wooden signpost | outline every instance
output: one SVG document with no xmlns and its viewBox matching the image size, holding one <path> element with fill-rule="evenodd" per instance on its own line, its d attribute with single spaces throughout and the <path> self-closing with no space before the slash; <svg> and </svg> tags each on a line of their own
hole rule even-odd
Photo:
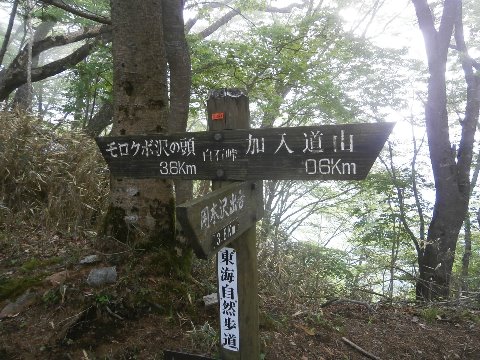
<svg viewBox="0 0 480 360">
<path fill-rule="evenodd" d="M 235 182 L 208 194 L 201 198 L 178 205 L 176 211 L 177 219 L 182 226 L 183 233 L 191 242 L 197 257 L 206 259 L 237 238 L 263 217 L 263 205 L 262 186 L 261 182 Z"/>
<path fill-rule="evenodd" d="M 213 358 L 202 356 L 189 354 L 181 352 L 178 352 L 166 350 L 165 352 L 164 350 L 164 360 L 214 360 Z"/>
<path fill-rule="evenodd" d="M 177 205 L 177 218 L 185 235 L 190 241 L 197 256 L 205 259 L 217 253 L 218 293 L 220 317 L 220 359 L 255 360 L 260 357 L 258 306 L 258 285 L 255 224 L 263 215 L 262 180 L 270 179 L 309 180 L 360 180 L 365 178 L 393 128 L 394 123 L 330 125 L 288 128 L 249 129 L 249 109 L 248 98 L 242 91 L 234 89 L 224 89 L 211 92 L 207 103 L 209 131 L 164 135 L 127 136 L 96 138 L 97 143 L 113 175 L 121 177 L 142 178 L 206 179 L 213 180 L 211 193 L 201 198 Z M 203 358 L 198 356 L 166 351 L 165 360 Z"/>
<path fill-rule="evenodd" d="M 258 279 L 256 241 L 256 226 L 251 226 L 242 235 L 218 252 L 217 257 L 217 267 L 220 331 L 220 356 L 221 360 L 259 359 L 260 353 L 258 298 Z M 211 91 L 207 103 L 208 116 L 207 121 L 209 131 L 215 134 L 227 129 L 226 134 L 250 128 L 250 120 L 249 104 L 247 96 L 241 91 L 233 89 L 224 89 L 217 91 Z M 214 191 L 230 184 L 224 181 L 212 181 L 212 187 Z M 224 169 L 220 169 L 223 173 L 223 179 L 227 177 Z M 263 212 L 263 201 L 261 205 Z"/>
<path fill-rule="evenodd" d="M 237 181 L 254 180 L 282 179 L 289 180 L 360 180 L 365 178 L 383 146 L 395 123 L 359 124 L 332 125 L 286 128 L 251 129 L 247 130 L 215 130 L 207 132 L 186 133 L 169 135 L 129 136 L 97 138 L 98 145 L 113 175 L 122 177 L 143 178 L 155 177 L 181 179 L 233 180 Z M 217 124 L 224 124 L 226 120 L 209 120 Z M 232 115 L 224 115 L 231 120 Z"/>
</svg>

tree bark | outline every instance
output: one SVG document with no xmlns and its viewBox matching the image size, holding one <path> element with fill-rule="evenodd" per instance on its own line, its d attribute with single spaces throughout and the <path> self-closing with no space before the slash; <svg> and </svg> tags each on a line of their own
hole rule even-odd
<svg viewBox="0 0 480 360">
<path fill-rule="evenodd" d="M 98 111 L 88 122 L 85 128 L 85 132 L 92 137 L 99 136 L 101 133 L 107 126 L 112 124 L 113 120 L 113 104 L 110 102 L 104 102 Z"/>
<path fill-rule="evenodd" d="M 469 274 L 470 260 L 472 253 L 472 238 L 470 213 L 467 212 L 464 223 L 464 252 L 462 258 L 462 263 L 460 283 L 460 288 L 458 294 L 460 296 L 464 293 L 468 293 L 468 278 Z M 471 182 L 470 197 L 472 194 L 475 186 L 480 172 L 480 154 L 477 155 L 477 159 L 474 171 Z"/>
<path fill-rule="evenodd" d="M 51 36 L 39 41 L 34 42 L 32 49 L 32 56 L 35 57 L 44 51 L 55 47 L 73 43 L 82 40 L 95 38 L 95 41 L 89 41 L 65 57 L 39 67 L 32 68 L 31 75 L 32 82 L 39 81 L 60 73 L 72 67 L 84 59 L 95 50 L 99 41 L 108 42 L 110 39 L 110 28 L 102 26 L 88 30 L 66 35 Z M 28 52 L 26 46 L 15 58 L 8 67 L 0 71 L 0 101 L 6 100 L 10 93 L 27 82 Z"/>
<path fill-rule="evenodd" d="M 11 13 L 4 38 L 3 41 L 2 46 L 0 50 L 0 65 L 4 64 L 3 63 L 3 60 L 7 50 L 10 39 L 13 26 L 18 6 L 19 0 L 15 0 L 13 4 Z"/>
<path fill-rule="evenodd" d="M 185 34 L 183 16 L 183 7 L 178 5 L 178 0 L 165 0 L 163 3 L 164 9 L 163 26 L 165 37 L 166 52 L 169 72 L 170 74 L 170 112 L 168 122 L 170 132 L 185 132 L 187 127 L 191 86 L 191 61 Z M 193 198 L 193 185 L 192 181 L 184 180 L 174 180 L 176 202 L 180 204 Z"/>
<path fill-rule="evenodd" d="M 465 117 L 462 123 L 462 134 L 458 151 L 453 150 L 449 135 L 447 104 L 446 81 L 445 75 L 448 51 L 454 28 L 457 46 L 462 44 L 463 36 L 461 0 L 445 0 L 438 31 L 436 30 L 433 15 L 426 0 L 412 0 L 415 7 L 418 22 L 424 38 L 428 61 L 429 78 L 427 102 L 425 108 L 425 117 L 431 163 L 435 182 L 436 196 L 432 219 L 428 229 L 427 241 L 418 254 L 419 270 L 420 274 L 416 287 L 417 298 L 421 300 L 434 300 L 448 297 L 450 292 L 450 281 L 458 236 L 468 208 L 470 184 L 469 178 L 475 129 L 478 122 L 478 99 L 475 98 L 478 90 L 478 85 L 473 84 L 466 71 L 473 71 L 473 63 L 464 67 L 468 92 Z"/>
<path fill-rule="evenodd" d="M 21 109 L 26 110 L 31 109 L 32 105 L 33 90 L 33 86 L 29 85 L 26 83 L 19 87 L 15 93 L 13 101 L 13 106 Z M 45 21 L 40 24 L 35 31 L 33 42 L 38 42 L 45 39 L 52 28 L 56 23 L 52 21 Z M 37 68 L 39 63 L 40 57 L 40 53 L 36 53 L 32 58 L 31 68 Z M 28 95 L 32 94 L 32 96 Z"/>
<path fill-rule="evenodd" d="M 111 6 L 113 37 L 114 100 L 113 104 L 114 118 L 112 135 L 121 135 L 166 133 L 169 127 L 168 122 L 169 113 L 168 100 L 167 55 L 165 45 L 165 37 L 162 19 L 168 16 L 175 16 L 164 5 L 164 1 L 152 0 L 137 2 L 113 0 Z M 156 179 L 129 179 L 112 177 L 110 204 L 103 230 L 106 235 L 112 236 L 121 241 L 137 244 L 146 249 L 155 249 L 161 257 L 161 263 L 156 266 L 159 271 L 168 274 L 180 274 L 189 270 L 191 255 L 184 244 L 177 243 L 175 231 L 175 206 L 172 180 Z M 182 6 L 181 2 L 177 2 L 177 6 Z"/>
</svg>

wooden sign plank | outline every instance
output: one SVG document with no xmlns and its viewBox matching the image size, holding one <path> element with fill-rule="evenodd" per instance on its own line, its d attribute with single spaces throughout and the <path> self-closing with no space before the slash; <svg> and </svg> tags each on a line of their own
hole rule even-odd
<svg viewBox="0 0 480 360">
<path fill-rule="evenodd" d="M 393 128 L 394 123 L 369 123 L 361 124 L 330 125 L 307 127 L 212 131 L 163 135 L 144 135 L 96 138 L 97 143 L 113 175 L 120 177 L 146 178 L 234 180 L 238 181 L 267 179 L 314 180 L 360 180 L 365 178 Z"/>
<path fill-rule="evenodd" d="M 191 354 L 166 350 L 164 352 L 164 360 L 214 360 L 214 358 Z"/>
<path fill-rule="evenodd" d="M 263 217 L 263 189 L 260 183 L 250 182 L 236 182 L 223 187 L 210 193 L 199 199 L 192 200 L 177 206 L 176 210 L 177 218 L 186 237 L 192 241 L 192 247 L 199 258 L 205 259 L 215 254 L 220 249 L 236 239 Z"/>
</svg>

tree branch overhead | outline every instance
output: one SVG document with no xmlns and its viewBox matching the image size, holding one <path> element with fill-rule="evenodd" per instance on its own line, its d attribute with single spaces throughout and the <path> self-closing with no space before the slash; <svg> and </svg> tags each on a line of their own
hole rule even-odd
<svg viewBox="0 0 480 360">
<path fill-rule="evenodd" d="M 51 5 L 58 8 L 66 11 L 70 13 L 81 17 L 90 20 L 97 22 L 102 24 L 111 25 L 112 21 L 108 18 L 84 11 L 78 9 L 70 5 L 63 1 L 59 0 L 41 0 L 39 1 L 47 5 Z"/>
</svg>

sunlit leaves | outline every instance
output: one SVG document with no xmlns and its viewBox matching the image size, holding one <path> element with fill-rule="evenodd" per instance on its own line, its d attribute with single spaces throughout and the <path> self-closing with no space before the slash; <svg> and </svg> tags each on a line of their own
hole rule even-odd
<svg viewBox="0 0 480 360">
<path fill-rule="evenodd" d="M 282 20 L 278 15 L 269 25 L 255 26 L 230 38 L 223 36 L 221 40 L 209 39 L 196 42 L 192 45 L 193 60 L 194 86 L 199 94 L 212 87 L 224 86 L 241 87 L 249 92 L 256 126 L 290 125 L 312 123 L 328 123 L 362 121 L 381 118 L 386 109 L 405 107 L 405 98 L 401 93 L 406 74 L 401 67 L 408 63 L 403 59 L 405 52 L 381 49 L 342 30 L 342 24 L 335 12 L 327 8 L 309 12 L 297 12 Z"/>
<path fill-rule="evenodd" d="M 100 48 L 93 54 L 84 61 L 80 63 L 72 70 L 68 73 L 69 83 L 65 95 L 67 100 L 64 108 L 64 112 L 73 114 L 74 122 L 73 126 L 83 128 L 93 116 L 100 106 L 107 101 L 111 101 L 113 81 L 112 79 L 111 56 L 110 46 L 105 46 Z"/>
<path fill-rule="evenodd" d="M 40 2 L 39 1 L 33 15 L 43 21 L 51 21 L 53 20 L 68 26 L 91 26 L 96 24 L 96 23 L 53 6 L 46 5 Z M 79 10 L 88 14 L 97 15 L 109 18 L 110 8 L 110 4 L 108 0 L 101 0 L 97 1 L 87 0 L 77 0 L 74 2 L 67 2 L 67 4 Z"/>
</svg>

